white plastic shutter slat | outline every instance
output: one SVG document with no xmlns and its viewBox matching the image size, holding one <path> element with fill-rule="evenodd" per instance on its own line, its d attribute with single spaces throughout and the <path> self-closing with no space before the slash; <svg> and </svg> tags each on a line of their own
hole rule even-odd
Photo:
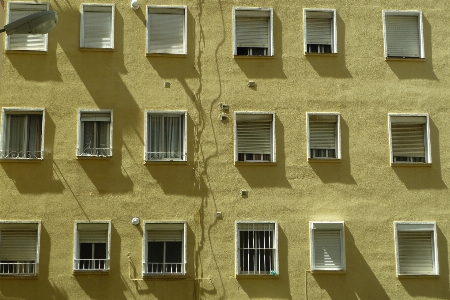
<svg viewBox="0 0 450 300">
<path fill-rule="evenodd" d="M 332 45 L 332 18 L 323 19 L 307 18 L 306 23 L 307 44 Z"/>
<path fill-rule="evenodd" d="M 148 241 L 182 241 L 183 235 L 183 230 L 149 230 L 147 234 L 148 236 Z"/>
<path fill-rule="evenodd" d="M 414 232 L 404 231 L 406 232 L 398 231 L 398 246 L 399 274 L 434 274 L 433 251 L 433 232 Z"/>
<path fill-rule="evenodd" d="M 320 122 L 310 122 L 309 127 L 310 149 L 336 149 L 336 123 Z"/>
<path fill-rule="evenodd" d="M 270 154 L 272 150 L 271 143 L 271 122 L 237 122 L 237 143 L 238 153 Z"/>
<path fill-rule="evenodd" d="M 4 230 L 0 232 L 0 260 L 17 261 L 35 261 L 37 252 L 37 230 Z"/>
<path fill-rule="evenodd" d="M 314 268 L 318 270 L 338 270 L 342 269 L 341 252 L 341 237 L 340 230 L 314 230 Z"/>
<path fill-rule="evenodd" d="M 184 30 L 185 32 L 184 10 L 178 9 L 169 9 L 176 13 L 150 13 L 149 16 L 149 44 L 148 49 L 149 53 L 157 53 L 180 54 L 184 54 Z M 183 15 L 179 13 L 183 11 Z"/>
<path fill-rule="evenodd" d="M 420 57 L 420 51 L 421 47 L 420 43 L 419 16 L 399 15 L 386 15 L 385 17 L 387 52 L 387 57 Z"/>
<path fill-rule="evenodd" d="M 236 47 L 254 47 L 269 48 L 269 17 L 236 17 Z"/>
<path fill-rule="evenodd" d="M 112 39 L 112 8 L 108 7 L 110 11 L 84 11 L 84 47 L 89 48 L 113 48 Z"/>
<path fill-rule="evenodd" d="M 42 51 L 46 51 L 46 41 L 47 35 L 16 34 L 14 35 L 8 36 L 9 41 L 9 45 L 8 50 L 19 50 Z M 10 3 L 9 22 L 12 22 L 29 15 L 41 11 L 47 11 L 47 4 L 22 4 Z"/>
<path fill-rule="evenodd" d="M 79 236 L 79 242 L 82 243 L 107 243 L 108 237 L 108 231 L 106 230 L 96 230 L 84 231 L 84 230 L 78 232 Z"/>
<path fill-rule="evenodd" d="M 420 157 L 425 157 L 425 147 L 424 124 L 391 124 L 392 138 L 392 148 L 393 156 Z"/>
</svg>

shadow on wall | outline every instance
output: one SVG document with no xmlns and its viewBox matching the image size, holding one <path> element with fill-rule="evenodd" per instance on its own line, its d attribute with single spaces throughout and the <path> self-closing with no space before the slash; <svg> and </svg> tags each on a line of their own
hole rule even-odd
<svg viewBox="0 0 450 300">
<path fill-rule="evenodd" d="M 431 25 L 423 14 L 423 33 L 425 53 L 425 57 L 424 61 L 417 62 L 406 59 L 403 61 L 386 61 L 389 66 L 399 79 L 418 79 L 439 80 L 434 72 L 433 67 L 432 44 L 432 38 Z"/>
<path fill-rule="evenodd" d="M 351 168 L 349 150 L 349 128 L 345 121 L 341 116 L 340 122 L 341 130 L 341 152 L 342 158 L 340 162 L 335 162 L 331 163 L 327 162 L 312 162 L 309 164 L 316 174 L 321 180 L 324 183 L 335 183 L 352 184 L 356 184 L 356 182 L 351 174 Z"/>
<path fill-rule="evenodd" d="M 53 163 L 53 149 L 55 133 L 55 125 L 48 112 L 45 115 L 44 157 L 43 161 L 35 162 L 25 162 L 21 161 L 17 162 L 5 162 L 1 164 L 8 177 L 13 181 L 19 193 L 24 194 L 62 193 L 65 188 L 61 180 L 61 174 L 58 168 Z"/>
<path fill-rule="evenodd" d="M 276 165 L 258 165 L 258 163 L 251 165 L 235 165 L 241 175 L 246 181 L 250 187 L 277 187 L 292 188 L 286 176 L 285 155 L 284 127 L 277 115 L 275 119 L 276 137 Z"/>
<path fill-rule="evenodd" d="M 431 118 L 430 119 L 430 137 L 432 157 L 432 166 L 417 166 L 419 167 L 408 166 L 404 167 L 400 166 L 396 166 L 392 168 L 402 182 L 403 182 L 407 189 L 448 189 L 448 188 L 442 178 L 441 170 L 440 151 L 439 130 Z"/>
<path fill-rule="evenodd" d="M 335 55 L 307 55 L 306 59 L 318 74 L 319 76 L 323 77 L 346 78 L 353 78 L 346 66 L 345 61 L 345 24 L 341 17 L 336 13 L 337 40 L 337 49 L 338 53 Z"/>
<path fill-rule="evenodd" d="M 345 227 L 345 238 L 346 260 L 347 269 L 345 274 L 314 274 L 306 273 L 307 287 L 307 299 L 332 299 L 336 300 L 340 299 L 345 300 L 370 299 L 385 300 L 389 300 L 390 298 L 385 291 L 373 272 L 356 246 L 352 235 L 349 230 Z M 322 291 L 317 290 L 322 288 Z"/>
</svg>

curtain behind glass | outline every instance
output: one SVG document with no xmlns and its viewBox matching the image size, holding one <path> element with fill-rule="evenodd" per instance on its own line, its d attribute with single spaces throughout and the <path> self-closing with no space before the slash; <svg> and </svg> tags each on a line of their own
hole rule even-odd
<svg viewBox="0 0 450 300">
<path fill-rule="evenodd" d="M 42 128 L 42 115 L 36 114 L 30 115 L 7 115 L 7 126 L 6 153 L 4 153 L 4 157 L 34 158 L 41 158 Z"/>
<path fill-rule="evenodd" d="M 151 116 L 149 122 L 150 133 L 148 139 L 149 137 L 149 143 L 150 147 L 149 152 L 149 159 L 161 159 L 165 157 L 164 155 L 163 132 L 163 116 Z"/>
<path fill-rule="evenodd" d="M 84 121 L 84 127 L 83 138 L 84 136 L 83 145 L 83 154 L 88 154 L 90 155 L 95 154 L 94 151 L 95 146 L 94 133 L 94 121 Z"/>
<path fill-rule="evenodd" d="M 41 158 L 41 153 L 42 131 L 42 115 L 28 115 L 28 119 L 27 138 L 28 142 L 27 147 L 28 152 L 27 157 L 36 158 Z"/>
<path fill-rule="evenodd" d="M 180 123 L 181 119 L 178 115 L 177 117 L 165 117 L 165 144 L 166 158 L 181 158 L 180 155 Z"/>
</svg>

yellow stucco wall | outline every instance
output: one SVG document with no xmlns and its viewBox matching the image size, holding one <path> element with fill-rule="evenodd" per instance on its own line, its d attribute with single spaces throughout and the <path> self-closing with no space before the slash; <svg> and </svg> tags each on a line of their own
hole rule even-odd
<svg viewBox="0 0 450 300">
<path fill-rule="evenodd" d="M 0 162 L 0 220 L 42 220 L 39 277 L 34 279 L 0 279 L 0 299 L 307 299 L 450 299 L 448 240 L 450 236 L 449 212 L 450 152 L 445 151 L 450 145 L 449 92 L 450 76 L 449 55 L 450 33 L 448 17 L 450 10 L 446 1 L 399 0 L 395 1 L 250 1 L 167 1 L 139 1 L 140 8 L 133 12 L 128 1 L 115 1 L 115 51 L 80 51 L 80 0 L 52 0 L 49 7 L 59 13 L 59 24 L 49 35 L 48 52 L 44 55 L 2 53 L 1 107 L 38 107 L 46 109 L 45 156 L 41 162 Z M 187 278 L 171 280 L 141 279 L 143 220 L 178 220 L 187 222 Z M 240 220 L 278 221 L 279 276 L 271 278 L 235 278 L 235 222 Z M 394 242 L 394 221 L 436 221 L 437 227 L 440 275 L 436 277 L 397 278 Z M 186 164 L 143 164 L 145 110 L 188 110 L 188 156 Z M 433 165 L 426 167 L 391 167 L 389 161 L 388 113 L 429 113 Z M 234 111 L 276 112 L 276 165 L 234 165 Z M 145 56 L 146 5 L 186 5 L 188 9 L 188 53 L 186 57 Z M 274 58 L 233 58 L 232 10 L 233 6 L 274 8 Z M 425 61 L 385 61 L 384 56 L 382 9 L 422 10 L 425 51 Z M 75 220 L 112 220 L 110 275 L 73 275 L 74 224 Z M 313 274 L 309 272 L 309 221 L 345 221 L 346 274 Z M 114 110 L 113 157 L 109 159 L 76 159 L 77 116 L 79 108 Z M 307 162 L 306 112 L 337 112 L 341 113 L 342 161 L 334 163 Z M 337 11 L 338 54 L 334 56 L 305 56 L 303 52 L 303 8 L 331 8 Z M 219 103 L 229 104 L 228 121 L 219 121 Z M 141 218 L 140 226 L 132 226 L 131 219 L 136 216 Z M 249 191 L 248 197 L 240 197 L 241 188 Z M 248 80 L 256 81 L 256 88 L 247 87 Z M 216 219 L 216 211 L 222 212 L 224 218 Z M 166 80 L 171 83 L 170 89 L 163 86 Z"/>
</svg>

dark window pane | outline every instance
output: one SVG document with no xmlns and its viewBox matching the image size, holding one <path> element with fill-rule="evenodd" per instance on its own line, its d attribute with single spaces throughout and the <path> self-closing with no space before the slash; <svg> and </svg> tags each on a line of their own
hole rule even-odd
<svg viewBox="0 0 450 300">
<path fill-rule="evenodd" d="M 163 263 L 164 251 L 164 242 L 148 242 L 148 262 L 151 263 Z"/>
<path fill-rule="evenodd" d="M 249 55 L 249 48 L 247 47 L 237 47 L 237 55 Z"/>
<path fill-rule="evenodd" d="M 166 242 L 166 263 L 181 263 L 182 261 L 182 242 L 180 241 L 178 242 Z"/>
</svg>

